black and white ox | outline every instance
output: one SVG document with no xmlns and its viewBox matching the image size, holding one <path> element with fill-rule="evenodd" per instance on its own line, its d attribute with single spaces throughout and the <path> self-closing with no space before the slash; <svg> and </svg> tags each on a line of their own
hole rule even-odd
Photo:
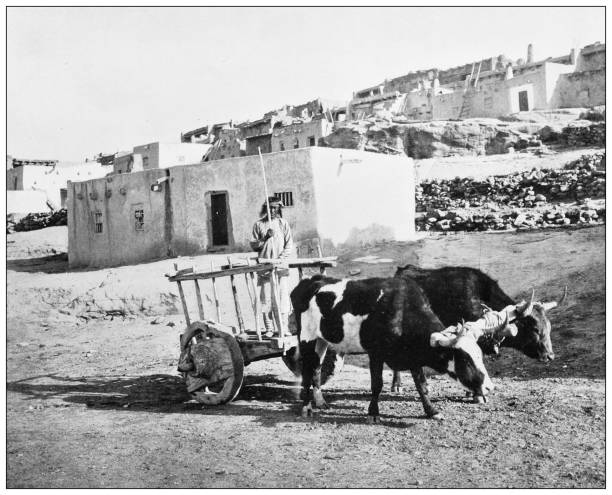
<svg viewBox="0 0 612 495">
<path fill-rule="evenodd" d="M 383 367 L 385 363 L 393 370 L 410 370 L 427 416 L 435 418 L 441 417 L 430 401 L 423 367 L 427 366 L 441 373 L 445 373 L 457 380 L 476 397 L 484 398 L 493 386 L 483 363 L 482 352 L 472 334 L 458 334 L 450 337 L 442 333 L 446 329 L 431 309 L 423 292 L 416 282 L 408 278 L 374 278 L 355 281 L 337 279 L 319 275 L 301 281 L 290 294 L 296 318 L 302 366 L 302 416 L 311 415 L 313 407 L 327 407 L 320 390 L 321 366 L 328 346 L 340 353 L 368 353 L 372 396 L 368 411 L 368 422 L 379 422 L 378 400 L 383 386 Z"/>
<path fill-rule="evenodd" d="M 432 309 L 444 325 L 452 325 L 461 320 L 474 321 L 483 315 L 484 305 L 496 311 L 500 311 L 507 306 L 517 303 L 501 289 L 496 281 L 476 268 L 448 266 L 437 269 L 424 269 L 410 264 L 397 269 L 395 277 L 406 278 L 416 281 L 423 290 L 430 303 Z M 490 333 L 483 336 L 477 341 L 485 354 L 497 354 L 499 346 L 515 348 L 531 358 L 537 359 L 542 362 L 553 361 L 554 355 L 551 338 L 551 324 L 546 313 L 564 302 L 567 292 L 567 288 L 559 301 L 543 302 L 535 301 L 533 291 L 530 302 L 518 306 L 521 310 L 513 324 L 517 327 L 514 333 L 505 332 L 503 340 L 492 338 Z M 400 390 L 400 378 L 398 373 L 394 373 L 392 390 Z"/>
</svg>

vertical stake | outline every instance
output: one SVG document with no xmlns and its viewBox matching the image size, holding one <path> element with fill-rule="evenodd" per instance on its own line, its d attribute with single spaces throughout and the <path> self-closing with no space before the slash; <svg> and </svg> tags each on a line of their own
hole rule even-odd
<svg viewBox="0 0 612 495">
<path fill-rule="evenodd" d="M 211 278 L 213 290 L 213 296 L 214 294 L 216 312 L 217 320 L 218 323 L 221 323 L 220 318 L 220 307 L 219 300 L 217 294 L 215 278 Z M 214 271 L 213 263 L 212 261 L 210 262 L 211 272 Z"/>
<path fill-rule="evenodd" d="M 233 274 L 230 275 L 230 280 L 233 297 L 235 305 L 236 314 L 239 328 L 240 332 L 241 333 L 245 332 L 244 322 L 238 298 L 237 288 L 235 282 L 235 278 Z M 232 269 L 232 265 L 231 258 L 227 257 L 230 270 Z"/>
<path fill-rule="evenodd" d="M 194 279 L 195 290 L 197 299 L 199 315 L 201 320 L 205 320 L 205 315 L 203 305 L 200 288 L 199 283 L 197 279 Z M 195 274 L 195 266 L 193 270 Z"/>
</svg>

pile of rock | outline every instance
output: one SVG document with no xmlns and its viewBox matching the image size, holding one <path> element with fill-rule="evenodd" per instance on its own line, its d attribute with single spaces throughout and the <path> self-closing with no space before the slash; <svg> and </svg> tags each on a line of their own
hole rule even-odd
<svg viewBox="0 0 612 495">
<path fill-rule="evenodd" d="M 558 206 L 547 208 L 543 211 L 532 210 L 528 211 L 515 210 L 503 213 L 493 211 L 485 214 L 476 214 L 462 213 L 455 211 L 431 210 L 425 215 L 417 218 L 416 227 L 418 231 L 479 231 L 502 230 L 525 230 L 573 225 L 589 225 L 605 223 L 605 208 L 596 208 L 588 202 L 582 205 L 565 209 Z"/>
<path fill-rule="evenodd" d="M 541 206 L 552 200 L 580 200 L 586 198 L 599 198 L 605 196 L 605 153 L 597 153 L 589 155 L 583 155 L 580 159 L 570 163 L 563 170 L 547 169 L 526 171 L 504 176 L 491 176 L 483 180 L 477 180 L 466 178 L 457 178 L 450 180 L 427 179 L 416 187 L 417 211 L 423 212 L 432 209 L 465 208 L 487 206 L 488 204 L 521 207 L 530 207 Z"/>
<path fill-rule="evenodd" d="M 61 209 L 48 213 L 31 213 L 22 218 L 18 221 L 14 223 L 7 216 L 7 232 L 14 231 L 25 231 L 36 230 L 52 226 L 56 226 L 67 225 L 67 209 Z"/>
<path fill-rule="evenodd" d="M 594 122 L 587 125 L 582 125 L 578 123 L 572 123 L 565 127 L 562 132 L 562 141 L 569 146 L 605 146 L 605 140 L 606 126 L 605 122 Z"/>
<path fill-rule="evenodd" d="M 460 231 L 498 230 L 540 228 L 578 224 L 593 224 L 605 222 L 605 209 L 592 204 L 591 200 L 605 197 L 605 152 L 583 156 L 560 170 L 550 169 L 535 170 L 503 176 L 494 176 L 481 180 L 455 178 L 454 180 L 426 180 L 418 186 L 416 192 L 416 211 L 423 213 L 417 220 L 417 230 Z M 559 201 L 576 202 L 571 206 L 550 203 Z"/>
</svg>

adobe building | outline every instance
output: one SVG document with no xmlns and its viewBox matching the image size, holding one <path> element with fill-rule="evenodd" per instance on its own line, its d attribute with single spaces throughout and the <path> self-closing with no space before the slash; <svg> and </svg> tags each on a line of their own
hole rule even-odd
<svg viewBox="0 0 612 495">
<path fill-rule="evenodd" d="M 577 58 L 573 49 L 568 55 L 536 61 L 532 44 L 527 47 L 527 57 L 513 62 L 503 55 L 445 70 L 432 69 L 414 72 L 356 92 L 349 104 L 348 114 L 352 119 L 387 114 L 406 117 L 410 120 L 441 120 L 486 117 L 496 118 L 505 115 L 526 111 L 576 107 L 590 107 L 605 104 L 605 44 L 596 43 L 583 48 Z"/>
<path fill-rule="evenodd" d="M 47 212 L 51 206 L 55 209 L 64 208 L 67 200 L 67 181 L 78 181 L 103 177 L 112 171 L 112 166 L 105 166 L 97 162 L 86 162 L 82 163 L 62 162 L 55 160 L 45 160 L 17 159 L 13 158 L 10 166 L 7 170 L 6 185 L 7 191 L 16 191 L 9 195 L 12 203 L 7 205 L 9 212 L 30 213 Z M 44 198 L 44 204 L 48 205 L 41 210 L 42 205 L 41 198 Z M 30 199 L 32 203 L 28 206 Z"/>
<path fill-rule="evenodd" d="M 285 151 L 291 149 L 297 149 L 302 147 L 317 146 L 320 139 L 330 134 L 333 129 L 333 123 L 323 116 L 320 116 L 308 121 L 304 121 L 301 119 L 294 119 L 291 123 L 284 125 L 279 122 L 273 129 L 271 139 L 271 148 L 272 152 Z"/>
<path fill-rule="evenodd" d="M 248 252 L 253 223 L 257 220 L 265 195 L 259 156 L 246 156 L 166 169 L 154 169 L 69 184 L 68 200 L 69 262 L 70 267 L 100 267 L 130 264 L 179 255 L 193 255 L 210 251 Z M 322 244 L 326 253 L 329 246 L 368 240 L 408 240 L 415 236 L 415 174 L 412 160 L 404 156 L 385 155 L 355 150 L 310 147 L 263 155 L 269 194 L 281 197 L 286 205 L 282 214 L 291 225 L 296 244 Z"/>
<path fill-rule="evenodd" d="M 179 165 L 198 163 L 204 160 L 211 147 L 209 144 L 191 142 L 169 143 L 154 142 L 142 145 L 135 146 L 131 152 L 127 151 L 115 153 L 113 160 L 113 173 L 118 174 L 135 172 L 158 168 L 166 168 Z"/>
</svg>

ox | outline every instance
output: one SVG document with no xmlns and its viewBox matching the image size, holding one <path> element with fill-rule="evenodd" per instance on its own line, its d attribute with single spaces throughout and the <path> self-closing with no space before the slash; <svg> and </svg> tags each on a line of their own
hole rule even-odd
<svg viewBox="0 0 612 495">
<path fill-rule="evenodd" d="M 301 281 L 290 294 L 296 318 L 302 366 L 302 416 L 312 415 L 313 401 L 316 407 L 327 407 L 320 391 L 320 369 L 328 346 L 338 353 L 368 353 L 372 396 L 368 411 L 368 422 L 379 422 L 378 399 L 383 386 L 382 373 L 385 362 L 393 371 L 410 370 L 427 416 L 434 418 L 441 417 L 430 401 L 423 367 L 427 366 L 441 373 L 445 373 L 457 380 L 476 397 L 484 398 L 493 387 L 483 363 L 482 353 L 472 334 L 458 334 L 450 338 L 441 333 L 446 329 L 430 307 L 426 297 L 417 283 L 407 277 L 395 278 L 374 278 L 355 281 L 337 279 L 319 275 Z M 494 332 L 505 331 L 497 327 Z"/>
<path fill-rule="evenodd" d="M 485 305 L 497 311 L 516 303 L 499 286 L 497 282 L 480 270 L 469 267 L 445 267 L 437 269 L 424 269 L 410 264 L 397 269 L 395 276 L 408 278 L 416 281 L 423 290 L 429 301 L 432 309 L 444 325 L 451 325 L 461 320 L 474 321 L 482 316 Z M 545 362 L 553 360 L 554 356 L 551 340 L 551 325 L 546 313 L 563 302 L 567 294 L 567 287 L 559 302 L 535 302 L 533 296 L 528 304 L 518 305 L 521 310 L 514 323 L 517 329 L 516 335 L 506 333 L 506 337 L 500 342 L 487 336 L 481 337 L 478 342 L 485 354 L 497 353 L 499 345 L 517 349 L 529 357 Z M 400 390 L 400 378 L 398 373 L 394 373 L 392 390 Z"/>
</svg>

